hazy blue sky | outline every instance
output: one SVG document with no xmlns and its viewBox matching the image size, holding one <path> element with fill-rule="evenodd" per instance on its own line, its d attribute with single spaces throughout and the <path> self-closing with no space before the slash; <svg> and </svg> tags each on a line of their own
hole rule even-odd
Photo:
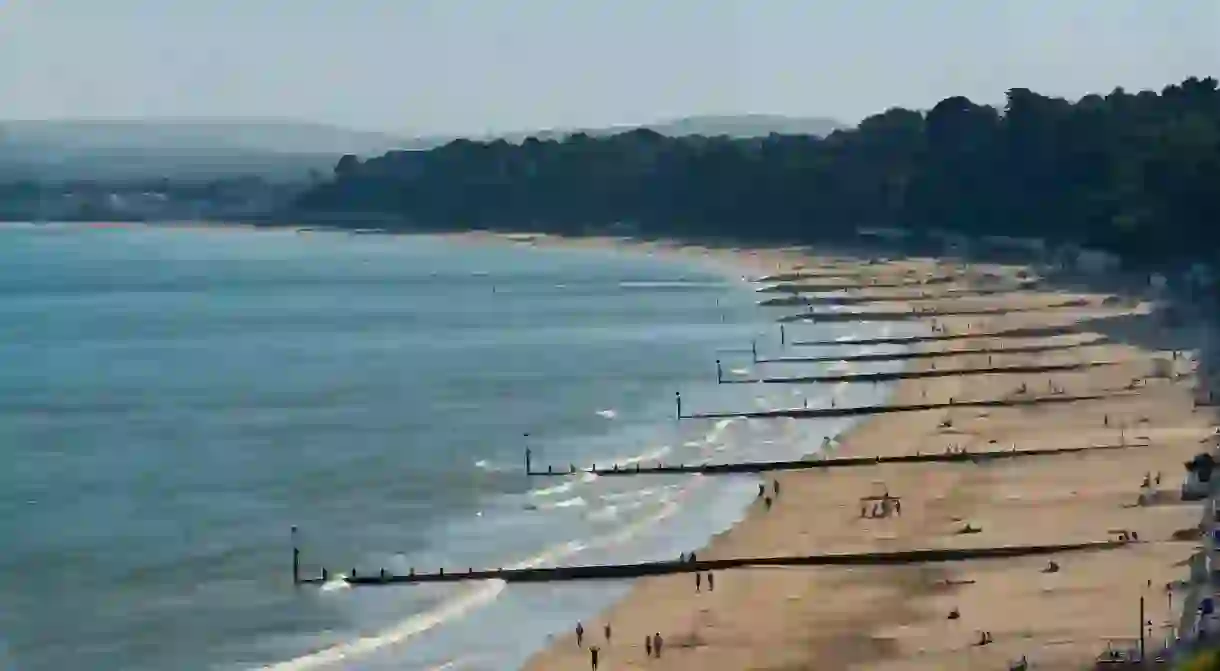
<svg viewBox="0 0 1220 671">
<path fill-rule="evenodd" d="M 309 119 L 368 129 L 466 132 L 638 122 L 691 114 L 756 112 L 835 117 L 849 122 L 894 105 L 926 107 L 949 95 L 965 94 L 981 102 L 999 102 L 1006 88 L 1021 86 L 1070 97 L 1110 87 L 1157 88 L 1190 75 L 1220 75 L 1220 0 L 129 0 L 0 0 L 0 117 L 272 116 Z"/>
</svg>

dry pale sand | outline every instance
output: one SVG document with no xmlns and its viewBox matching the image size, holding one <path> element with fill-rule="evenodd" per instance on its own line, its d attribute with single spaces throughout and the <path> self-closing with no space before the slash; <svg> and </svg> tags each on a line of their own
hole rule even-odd
<svg viewBox="0 0 1220 671">
<path fill-rule="evenodd" d="M 782 494 L 769 512 L 756 503 L 742 523 L 711 541 L 699 558 L 1048 543 L 1106 540 L 1112 530 L 1134 530 L 1144 543 L 1119 549 L 1057 556 L 1061 571 L 1046 573 L 1047 558 L 989 560 L 901 567 L 739 569 L 718 573 L 714 591 L 696 592 L 693 575 L 641 579 L 626 598 L 584 626 L 602 652 L 601 669 L 703 669 L 715 671 L 870 668 L 883 669 L 999 669 L 1025 654 L 1037 669 L 1085 668 L 1110 641 L 1125 643 L 1138 634 L 1137 602 L 1145 595 L 1149 617 L 1158 627 L 1171 618 L 1164 584 L 1185 577 L 1184 561 L 1196 547 L 1195 540 L 1175 541 L 1172 534 L 1198 525 L 1202 508 L 1194 504 L 1136 505 L 1145 474 L 1162 474 L 1161 489 L 1174 493 L 1182 482 L 1183 466 L 1213 431 L 1211 415 L 1191 407 L 1191 377 L 1153 379 L 1131 390 L 1130 382 L 1153 374 L 1152 353 L 1123 344 L 1122 334 L 1097 335 L 1122 321 L 1101 319 L 1079 334 L 1042 338 L 981 338 L 927 344 L 926 349 L 955 350 L 1057 343 L 1079 346 L 1044 352 L 990 354 L 992 366 L 1097 362 L 1107 365 L 1050 375 L 970 374 L 901 382 L 895 392 L 897 402 L 997 399 L 1018 394 L 1024 382 L 1025 396 L 1107 394 L 1105 399 L 1033 407 L 965 408 L 879 416 L 859 424 L 834 450 L 839 455 L 888 455 L 962 448 L 975 451 L 1132 443 L 1130 448 L 1067 456 L 1038 456 L 982 465 L 952 464 L 894 465 L 778 474 Z M 1018 307 L 1024 311 L 936 320 L 953 332 L 987 333 L 1014 327 L 1068 324 L 1137 312 L 1088 295 L 1026 290 L 980 297 L 946 296 L 905 303 L 866 306 L 868 310 Z M 1009 268 L 960 268 L 928 258 L 865 264 L 847 259 L 810 259 L 797 249 L 753 253 L 653 245 L 658 250 L 726 262 L 745 262 L 752 272 L 783 272 L 802 267 L 839 271 L 863 285 L 906 277 L 952 275 L 953 281 L 925 287 L 930 297 L 977 285 L 983 273 L 1013 273 Z M 569 635 L 560 635 L 526 666 L 532 671 L 588 669 L 589 656 Z M 885 492 L 902 497 L 901 517 L 862 520 L 859 497 Z M 918 361 L 913 368 L 966 369 L 987 366 L 988 354 L 969 354 Z M 665 638 L 663 658 L 646 658 L 642 639 L 657 631 Z M 1084 307 L 1036 310 L 1074 297 L 1091 301 Z M 599 641 L 604 622 L 614 624 L 613 642 Z M 979 632 L 990 631 L 995 642 L 978 646 Z M 957 533 L 967 522 L 981 529 L 980 533 Z M 1178 360 L 1176 369 L 1187 374 L 1192 364 Z M 563 244 L 621 244 L 605 240 Z M 962 617 L 947 618 L 955 607 Z"/>
</svg>

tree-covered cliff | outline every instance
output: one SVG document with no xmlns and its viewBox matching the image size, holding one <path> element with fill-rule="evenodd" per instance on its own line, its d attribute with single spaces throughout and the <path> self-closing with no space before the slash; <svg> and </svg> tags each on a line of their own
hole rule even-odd
<svg viewBox="0 0 1220 671">
<path fill-rule="evenodd" d="M 1026 89 L 1011 89 L 1002 110 L 958 97 L 947 98 L 927 112 L 893 108 L 826 137 L 773 135 L 763 139 L 668 137 L 644 129 L 598 139 L 580 133 L 560 140 L 527 139 L 524 143 L 455 141 L 431 150 L 394 152 L 364 162 L 347 156 L 335 168 L 334 178 L 305 193 L 297 204 L 303 211 L 389 213 L 417 225 L 457 228 L 480 227 L 576 232 L 624 223 L 643 234 L 749 237 L 779 240 L 816 240 L 867 226 L 947 230 L 974 235 L 1037 236 L 1109 249 L 1133 258 L 1161 262 L 1214 256 L 1220 237 L 1220 96 L 1215 78 L 1190 79 L 1162 90 L 1087 96 L 1075 102 L 1043 96 Z"/>
</svg>

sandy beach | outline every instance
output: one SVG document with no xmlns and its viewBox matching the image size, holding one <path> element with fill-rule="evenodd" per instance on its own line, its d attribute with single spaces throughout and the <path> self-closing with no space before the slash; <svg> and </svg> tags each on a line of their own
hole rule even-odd
<svg viewBox="0 0 1220 671">
<path fill-rule="evenodd" d="M 927 325 L 975 337 L 920 344 L 920 349 L 948 354 L 911 363 L 910 369 L 958 370 L 1039 364 L 1100 364 L 1052 374 L 967 373 L 899 382 L 894 401 L 912 403 L 1087 395 L 1103 398 L 1053 405 L 949 409 L 878 416 L 860 423 L 831 450 L 834 456 L 1035 449 L 1112 445 L 1119 448 L 1059 456 L 1033 456 L 979 464 L 895 464 L 846 469 L 793 471 L 766 478 L 782 488 L 770 509 L 757 501 L 742 522 L 698 551 L 700 559 L 755 556 L 1104 541 L 1132 531 L 1142 542 L 1116 549 L 1048 558 L 996 559 L 895 567 L 756 568 L 725 571 L 716 576 L 715 590 L 697 590 L 692 575 L 640 579 L 626 598 L 589 622 L 583 649 L 571 635 L 559 635 L 526 666 L 531 671 L 590 668 L 588 645 L 600 646 L 600 669 L 959 669 L 1004 668 L 1024 656 L 1036 669 L 1085 668 L 1108 646 L 1130 647 L 1139 634 L 1138 607 L 1144 596 L 1153 648 L 1168 634 L 1174 606 L 1165 584 L 1185 578 L 1202 506 L 1177 501 L 1186 463 L 1215 431 L 1210 413 L 1192 408 L 1192 361 L 1158 349 L 1149 305 L 1041 287 L 978 295 L 971 291 L 1017 275 L 1020 267 L 961 267 L 931 259 L 884 261 L 809 257 L 800 250 L 715 250 L 650 243 L 643 247 L 737 267 L 754 274 L 799 272 L 836 273 L 860 286 L 847 295 L 882 296 L 887 302 L 860 302 L 852 310 L 918 312 Z M 986 335 L 1012 328 L 1076 325 L 1075 332 L 1047 337 L 997 337 Z M 864 516 L 867 497 L 885 494 L 901 498 L 901 515 Z M 896 301 L 894 285 L 931 276 L 943 280 L 910 289 L 909 299 Z M 644 639 L 657 632 L 666 642 L 660 659 L 645 655 Z M 951 354 L 960 350 L 1027 348 L 1060 344 L 1030 352 Z M 603 239 L 558 242 L 565 246 L 624 244 Z M 954 316 L 953 311 L 995 310 L 993 314 Z M 828 283 L 822 277 L 794 282 L 810 286 Z M 782 365 L 766 364 L 767 374 L 783 375 Z M 601 628 L 612 623 L 613 639 L 605 642 Z M 529 236 L 522 244 L 552 244 Z"/>
</svg>

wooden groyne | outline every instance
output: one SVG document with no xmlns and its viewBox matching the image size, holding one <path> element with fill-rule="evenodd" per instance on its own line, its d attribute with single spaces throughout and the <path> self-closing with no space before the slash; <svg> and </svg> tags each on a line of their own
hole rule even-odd
<svg viewBox="0 0 1220 671">
<path fill-rule="evenodd" d="M 791 292 L 793 287 L 800 287 L 799 291 L 810 292 L 827 292 L 884 288 L 894 288 L 932 286 L 948 283 L 954 280 L 954 277 L 945 276 L 931 278 L 924 280 L 911 280 L 880 282 L 845 282 L 809 284 L 782 283 L 762 288 L 761 291 L 768 292 Z"/>
<path fill-rule="evenodd" d="M 908 404 L 821 408 L 802 408 L 730 412 L 714 412 L 683 414 L 679 395 L 677 419 L 728 419 L 732 418 L 761 419 L 777 418 L 812 419 L 865 416 L 906 412 L 917 412 L 956 409 L 1010 407 L 1022 407 L 1083 402 L 1112 397 L 1116 394 L 1069 395 L 1036 396 L 1038 397 L 972 401 L 958 401 L 950 403 Z"/>
<path fill-rule="evenodd" d="M 808 312 L 782 316 L 777 319 L 781 322 L 811 321 L 820 323 L 833 322 L 853 322 L 922 320 L 935 318 L 954 317 L 991 316 L 1088 306 L 1089 302 L 1081 298 L 1038 306 L 1004 307 L 969 309 L 938 309 L 895 311 L 833 312 Z"/>
<path fill-rule="evenodd" d="M 527 475 L 542 477 L 562 477 L 591 472 L 599 476 L 618 477 L 644 475 L 671 475 L 694 474 L 711 475 L 756 474 L 765 472 L 865 467 L 889 464 L 917 464 L 940 463 L 980 464 L 1026 458 L 1069 455 L 1143 447 L 1148 443 L 1123 443 L 1073 447 L 1019 450 L 995 450 L 971 452 L 925 453 L 885 456 L 820 458 L 813 457 L 797 460 L 703 464 L 691 464 L 643 466 L 636 464 L 629 468 L 612 467 L 579 469 L 572 466 L 565 470 L 549 467 L 545 470 L 531 470 L 527 458 Z"/>
<path fill-rule="evenodd" d="M 442 571 L 401 575 L 379 572 L 367 575 L 352 574 L 342 577 L 351 586 L 377 586 L 486 580 L 502 580 L 510 583 L 621 579 L 715 571 L 743 568 L 820 566 L 889 566 L 1015 558 L 1019 557 L 1113 550 L 1137 543 L 1136 541 L 1108 540 L 1081 543 L 985 547 L 953 549 L 923 549 L 903 551 L 736 558 L 709 560 L 683 561 L 676 560 L 621 564 L 491 569 L 486 570 Z M 317 584 L 321 579 L 303 579 L 298 583 Z"/>
<path fill-rule="evenodd" d="M 1078 343 L 1055 344 L 1009 347 L 975 348 L 956 350 L 930 351 L 907 351 L 888 353 L 871 353 L 851 355 L 830 355 L 807 357 L 791 356 L 793 357 L 757 358 L 752 361 L 759 364 L 854 362 L 898 361 L 974 355 L 1025 354 L 1059 351 L 1101 344 L 1108 340 L 1104 338 Z"/>
<path fill-rule="evenodd" d="M 759 301 L 758 305 L 765 307 L 784 307 L 818 305 L 831 305 L 846 306 L 873 303 L 884 303 L 935 300 L 957 297 L 979 297 L 991 295 L 1012 293 L 1013 289 L 948 289 L 931 295 L 885 294 L 870 296 L 853 295 L 849 296 L 835 295 L 822 295 L 825 291 L 818 287 L 802 290 L 798 295 L 777 296 Z M 779 291 L 769 287 L 759 291 L 759 293 L 771 293 Z"/>
<path fill-rule="evenodd" d="M 858 269 L 845 269 L 823 268 L 818 270 L 805 270 L 776 274 L 767 275 L 756 278 L 755 282 L 766 283 L 778 283 L 791 282 L 809 279 L 831 278 L 850 279 L 873 276 L 873 274 L 863 272 Z"/>
<path fill-rule="evenodd" d="M 792 346 L 861 346 L 884 345 L 909 345 L 930 342 L 993 338 L 1026 338 L 1049 337 L 1077 334 L 1082 331 L 1075 324 L 1066 326 L 1026 327 L 1007 329 L 992 332 L 939 334 L 848 339 L 844 340 L 798 340 L 788 343 Z"/>
<path fill-rule="evenodd" d="M 884 382 L 903 380 L 939 378 L 957 376 L 1000 374 L 1035 374 L 1069 372 L 1104 366 L 1113 365 L 1113 361 L 1066 364 L 1027 365 L 957 369 L 908 370 L 866 373 L 852 373 L 832 375 L 779 377 L 735 378 L 720 376 L 718 382 L 722 384 L 835 384 L 839 383 Z"/>
</svg>

